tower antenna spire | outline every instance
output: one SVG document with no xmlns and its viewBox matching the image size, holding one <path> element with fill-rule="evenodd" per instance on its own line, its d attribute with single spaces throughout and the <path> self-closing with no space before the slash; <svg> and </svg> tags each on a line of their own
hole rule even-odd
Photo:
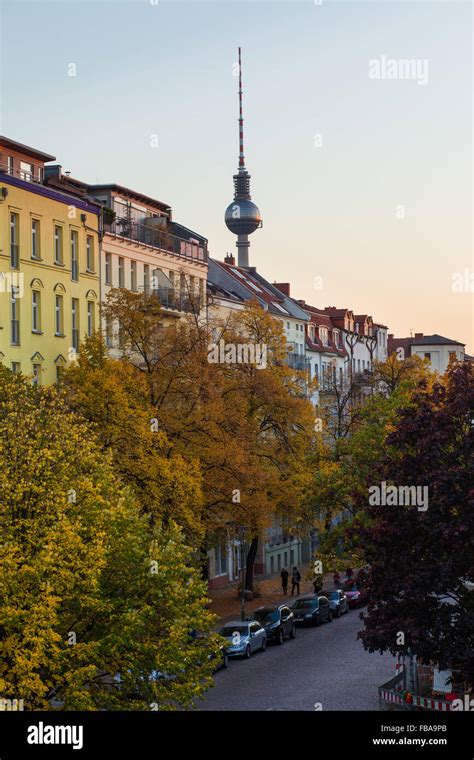
<svg viewBox="0 0 474 760">
<path fill-rule="evenodd" d="M 244 121 L 243 116 L 243 99 L 242 76 L 241 49 L 241 47 L 238 48 L 239 64 L 239 169 L 245 168 L 244 147 L 244 130 L 243 125 Z"/>
<path fill-rule="evenodd" d="M 234 199 L 227 208 L 225 214 L 225 222 L 228 229 L 237 236 L 236 244 L 238 252 L 238 265 L 242 267 L 249 267 L 249 235 L 262 225 L 262 220 L 260 212 L 256 204 L 252 202 L 250 192 L 250 176 L 246 168 L 244 155 L 243 102 L 241 50 L 239 46 L 238 51 L 239 81 L 239 149 L 238 172 L 233 176 L 234 186 Z"/>
</svg>

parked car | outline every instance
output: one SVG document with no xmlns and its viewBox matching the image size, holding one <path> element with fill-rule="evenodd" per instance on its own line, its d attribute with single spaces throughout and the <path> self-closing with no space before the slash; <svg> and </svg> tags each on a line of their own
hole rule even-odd
<svg viewBox="0 0 474 760">
<path fill-rule="evenodd" d="M 349 601 L 344 591 L 340 589 L 336 590 L 323 590 L 321 593 L 328 598 L 333 616 L 334 617 L 340 617 L 341 615 L 349 612 Z"/>
<path fill-rule="evenodd" d="M 219 632 L 220 635 L 228 640 L 229 644 L 226 648 L 226 652 L 229 657 L 240 656 L 244 657 L 248 659 L 254 651 L 260 650 L 265 652 L 267 643 L 267 635 L 263 626 L 256 620 L 248 621 L 232 621 L 224 625 Z"/>
<path fill-rule="evenodd" d="M 298 597 L 292 605 L 292 610 L 295 616 L 295 623 L 306 625 L 319 625 L 323 622 L 332 622 L 332 613 L 329 601 L 326 596 L 319 594 L 315 595 Z"/>
<path fill-rule="evenodd" d="M 344 592 L 348 600 L 349 606 L 351 608 L 355 608 L 360 607 L 365 605 L 367 601 L 367 591 L 359 587 L 355 581 L 349 580 L 344 585 Z"/>
<path fill-rule="evenodd" d="M 266 606 L 259 608 L 252 613 L 254 617 L 265 629 L 268 641 L 275 641 L 279 644 L 283 644 L 285 636 L 289 636 L 289 638 L 294 639 L 296 635 L 295 621 L 294 614 L 288 606 L 284 605 L 276 605 L 274 606 Z"/>
</svg>

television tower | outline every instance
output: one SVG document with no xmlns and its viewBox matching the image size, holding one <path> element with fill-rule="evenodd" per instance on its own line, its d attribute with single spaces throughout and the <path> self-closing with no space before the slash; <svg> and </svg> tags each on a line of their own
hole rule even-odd
<svg viewBox="0 0 474 760">
<path fill-rule="evenodd" d="M 237 236 L 238 267 L 249 267 L 249 250 L 250 244 L 248 236 L 258 228 L 262 226 L 262 217 L 256 204 L 251 201 L 250 188 L 250 176 L 245 166 L 243 130 L 242 85 L 241 47 L 238 47 L 239 59 L 239 153 L 238 172 L 233 176 L 234 188 L 234 199 L 228 206 L 225 212 L 225 223 L 229 230 Z"/>
</svg>

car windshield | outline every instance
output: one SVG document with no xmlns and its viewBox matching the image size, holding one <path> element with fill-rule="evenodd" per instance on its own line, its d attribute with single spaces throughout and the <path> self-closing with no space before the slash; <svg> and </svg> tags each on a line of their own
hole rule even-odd
<svg viewBox="0 0 474 760">
<path fill-rule="evenodd" d="M 248 635 L 248 626 L 229 626 L 227 627 L 223 627 L 220 632 L 220 635 L 226 637 L 232 637 L 236 633 L 243 635 Z"/>
<path fill-rule="evenodd" d="M 329 599 L 333 600 L 337 600 L 339 599 L 339 595 L 337 591 L 331 591 L 327 592 L 325 591 L 321 593 Z"/>
<path fill-rule="evenodd" d="M 253 614 L 256 619 L 262 622 L 275 622 L 279 620 L 279 614 L 278 610 L 266 609 L 258 610 Z"/>
<path fill-rule="evenodd" d="M 317 600 L 315 599 L 299 599 L 301 600 L 296 600 L 294 604 L 293 605 L 293 609 L 311 609 L 317 606 Z"/>
</svg>

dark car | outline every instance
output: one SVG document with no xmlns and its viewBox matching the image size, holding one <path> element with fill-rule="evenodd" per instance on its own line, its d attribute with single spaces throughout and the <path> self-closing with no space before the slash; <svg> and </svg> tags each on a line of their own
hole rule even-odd
<svg viewBox="0 0 474 760">
<path fill-rule="evenodd" d="M 363 606 L 367 603 L 367 599 L 368 595 L 366 589 L 360 588 L 356 582 L 351 580 L 345 582 L 344 587 L 344 592 L 348 600 L 349 606 L 351 608 L 355 608 Z"/>
<path fill-rule="evenodd" d="M 267 606 L 259 608 L 252 613 L 252 617 L 256 619 L 264 628 L 267 634 L 268 641 L 275 641 L 279 644 L 283 644 L 285 636 L 289 636 L 289 638 L 294 639 L 296 634 L 294 614 L 288 606 L 284 605 L 278 605 L 274 606 Z"/>
<path fill-rule="evenodd" d="M 332 622 L 332 614 L 329 601 L 326 596 L 319 594 L 318 595 L 304 596 L 297 598 L 292 606 L 292 610 L 295 616 L 295 623 L 306 625 L 319 625 L 323 622 Z"/>
<path fill-rule="evenodd" d="M 336 590 L 323 590 L 321 593 L 328 598 L 333 616 L 334 617 L 340 617 L 341 615 L 349 612 L 349 601 L 344 591 L 340 589 Z"/>
</svg>

